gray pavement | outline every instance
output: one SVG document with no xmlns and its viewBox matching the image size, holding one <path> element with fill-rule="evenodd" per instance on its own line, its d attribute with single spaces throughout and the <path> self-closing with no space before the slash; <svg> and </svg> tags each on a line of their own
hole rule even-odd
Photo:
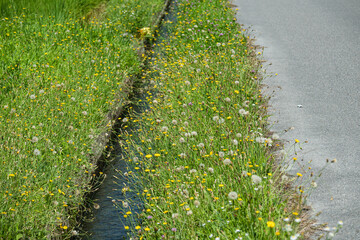
<svg viewBox="0 0 360 240">
<path fill-rule="evenodd" d="M 256 43 L 265 47 L 264 52 L 264 58 L 273 65 L 267 67 L 268 71 L 279 74 L 275 77 L 266 79 L 265 84 L 276 91 L 270 102 L 273 123 L 272 130 L 282 133 L 281 138 L 289 142 L 287 146 L 296 138 L 302 141 L 309 141 L 301 152 L 301 158 L 305 161 L 313 160 L 311 165 L 314 171 L 319 171 L 325 164 L 326 159 L 337 159 L 337 163 L 329 165 L 325 170 L 321 178 L 317 180 L 318 187 L 312 194 L 308 201 L 316 212 L 323 212 L 317 219 L 321 223 L 329 223 L 330 227 L 336 226 L 339 220 L 344 221 L 344 227 L 334 239 L 360 240 L 360 97 L 360 0 L 250 0 L 235 0 L 231 2 L 236 5 L 239 10 L 237 14 L 238 22 L 255 31 L 251 34 L 257 38 Z M 291 127 L 295 129 L 284 133 L 284 130 Z M 296 106 L 303 105 L 302 109 Z"/>
</svg>

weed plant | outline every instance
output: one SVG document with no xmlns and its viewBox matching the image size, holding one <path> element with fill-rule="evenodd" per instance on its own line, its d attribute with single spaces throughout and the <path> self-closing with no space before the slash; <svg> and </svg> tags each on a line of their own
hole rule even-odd
<svg viewBox="0 0 360 240">
<path fill-rule="evenodd" d="M 5 1 L 1 0 L 0 41 L 0 168 L 0 239 L 40 239 L 58 237 L 67 238 L 76 233 L 75 217 L 82 202 L 84 194 L 89 188 L 88 184 L 95 168 L 95 163 L 90 161 L 94 143 L 100 133 L 111 127 L 113 123 L 105 121 L 108 112 L 115 106 L 123 104 L 126 100 L 122 94 L 125 80 L 141 73 L 142 59 L 139 58 L 136 47 L 143 34 L 139 33 L 140 29 L 147 28 L 146 34 L 151 35 L 150 25 L 163 5 L 163 0 L 142 1 L 138 0 L 102 1 L 97 0 L 67 1 Z"/>
<path fill-rule="evenodd" d="M 302 202 L 301 195 L 291 205 L 287 200 L 289 195 L 284 192 L 285 178 L 281 178 L 274 165 L 274 158 L 269 152 L 277 143 L 278 135 L 270 135 L 267 129 L 267 100 L 262 94 L 260 88 L 261 82 L 260 65 L 255 57 L 256 53 L 249 40 L 234 19 L 234 13 L 228 5 L 228 1 L 196 0 L 192 1 L 180 0 L 176 4 L 175 21 L 165 21 L 168 37 L 159 41 L 155 46 L 157 54 L 149 57 L 150 69 L 144 77 L 152 90 L 147 89 L 146 104 L 149 108 L 142 113 L 134 113 L 131 118 L 125 118 L 123 122 L 132 121 L 141 126 L 134 132 L 128 131 L 129 122 L 123 125 L 123 137 L 130 146 L 128 160 L 133 165 L 135 170 L 124 173 L 125 177 L 136 179 L 140 183 L 135 189 L 123 188 L 123 192 L 135 191 L 145 204 L 145 208 L 139 216 L 140 222 L 130 221 L 124 228 L 143 239 L 296 239 L 301 237 L 300 231 Z M 130 199 L 117 206 L 123 210 L 124 217 L 134 219 L 129 203 Z M 295 178 L 303 177 L 300 173 Z"/>
</svg>

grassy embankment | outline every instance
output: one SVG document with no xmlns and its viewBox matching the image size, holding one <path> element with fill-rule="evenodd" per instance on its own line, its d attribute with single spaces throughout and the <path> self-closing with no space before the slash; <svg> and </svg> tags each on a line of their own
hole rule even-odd
<svg viewBox="0 0 360 240">
<path fill-rule="evenodd" d="M 168 37 L 160 42 L 156 48 L 157 54 L 148 59 L 151 67 L 145 78 L 152 87 L 146 97 L 149 110 L 142 113 L 136 113 L 128 119 L 124 119 L 123 136 L 127 143 L 126 147 L 129 151 L 128 163 L 134 165 L 135 172 L 131 171 L 124 173 L 124 177 L 133 178 L 140 183 L 137 189 L 122 188 L 123 192 L 137 191 L 145 205 L 144 211 L 140 214 L 141 225 L 134 222 L 125 226 L 128 231 L 132 231 L 145 239 L 203 239 L 207 238 L 222 239 L 294 239 L 302 237 L 301 198 L 303 189 L 298 187 L 298 197 L 288 201 L 293 192 L 283 191 L 288 182 L 285 177 L 281 177 L 270 150 L 277 144 L 278 135 L 271 135 L 267 129 L 267 99 L 261 94 L 261 66 L 255 57 L 256 53 L 234 18 L 234 13 L 225 0 L 217 1 L 190 1 L 180 0 L 176 10 L 175 21 L 166 23 L 170 32 Z M 128 201 L 119 206 L 125 217 L 135 219 Z M 132 121 L 141 127 L 134 132 L 127 130 Z M 303 174 L 299 173 L 295 178 L 301 178 Z M 295 139 L 294 146 L 299 142 Z"/>
<path fill-rule="evenodd" d="M 75 217 L 81 204 L 96 165 L 91 157 L 97 136 L 112 127 L 113 122 L 108 121 L 107 114 L 116 106 L 122 105 L 126 100 L 123 93 L 126 80 L 140 73 L 142 61 L 137 52 L 136 45 L 140 36 L 151 32 L 138 32 L 145 27 L 149 27 L 163 4 L 162 0 L 141 1 L 137 0 L 103 1 L 99 0 L 65 1 L 56 0 L 10 1 L 1 0 L 0 4 L 1 8 L 0 65 L 0 183 L 0 239 L 41 239 L 51 236 L 71 237 L 76 224 Z"/>
</svg>

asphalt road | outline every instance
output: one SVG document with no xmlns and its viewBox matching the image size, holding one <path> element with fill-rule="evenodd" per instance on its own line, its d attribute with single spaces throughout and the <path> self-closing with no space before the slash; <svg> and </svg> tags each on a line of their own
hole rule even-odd
<svg viewBox="0 0 360 240">
<path fill-rule="evenodd" d="M 350 0 L 235 0 L 231 3 L 236 5 L 239 10 L 237 14 L 238 21 L 253 30 L 252 35 L 257 37 L 256 43 L 264 46 L 264 58 L 273 65 L 267 67 L 268 71 L 279 74 L 275 77 L 266 79 L 265 82 L 271 89 L 276 91 L 270 103 L 272 107 L 272 129 L 281 134 L 281 138 L 289 142 L 287 146 L 296 139 L 310 142 L 303 145 L 304 150 L 300 152 L 301 158 L 307 161 L 314 160 L 311 164 L 314 171 L 319 171 L 325 164 L 326 159 L 337 159 L 337 163 L 329 165 L 324 171 L 321 177 L 317 182 L 318 186 L 308 200 L 315 212 L 323 212 L 317 219 L 321 223 L 329 223 L 330 228 L 336 226 L 339 219 L 344 222 L 343 228 L 334 239 L 355 240 L 360 240 L 360 0 Z M 293 126 L 294 130 L 283 132 Z M 302 108 L 296 107 L 302 104 Z"/>
</svg>

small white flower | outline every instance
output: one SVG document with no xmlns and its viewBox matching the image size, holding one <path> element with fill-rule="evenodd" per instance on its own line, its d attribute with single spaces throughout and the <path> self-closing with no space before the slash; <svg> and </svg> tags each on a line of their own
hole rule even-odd
<svg viewBox="0 0 360 240">
<path fill-rule="evenodd" d="M 237 85 L 239 84 L 239 81 L 237 81 L 233 82 Z"/>
<path fill-rule="evenodd" d="M 37 97 L 34 95 L 30 95 L 30 99 L 33 100 Z"/>
<path fill-rule="evenodd" d="M 339 225 L 343 226 L 341 225 L 343 225 L 343 221 L 339 221 L 338 224 Z"/>
<path fill-rule="evenodd" d="M 287 218 L 282 219 L 286 222 L 290 222 L 288 221 L 291 219 Z"/>
<path fill-rule="evenodd" d="M 77 100 L 73 97 L 71 97 L 71 100 L 73 101 Z"/>
<path fill-rule="evenodd" d="M 41 89 L 40 91 L 39 89 L 39 94 L 43 94 L 45 91 Z"/>
<path fill-rule="evenodd" d="M 333 238 L 335 236 L 333 232 L 330 232 L 328 235 L 329 238 Z"/>
<path fill-rule="evenodd" d="M 231 192 L 228 194 L 228 198 L 232 200 L 233 200 L 237 199 L 238 195 L 236 192 Z"/>
<path fill-rule="evenodd" d="M 301 222 L 301 219 L 300 218 L 296 218 L 295 221 L 297 223 Z"/>
<path fill-rule="evenodd" d="M 235 139 L 232 141 L 235 146 L 238 145 L 238 141 Z"/>
<path fill-rule="evenodd" d="M 221 46 L 221 43 L 216 43 L 216 47 L 217 45 L 218 47 Z"/>
<path fill-rule="evenodd" d="M 128 208 L 129 206 L 128 202 L 123 202 L 123 204 L 122 204 L 124 208 Z"/>
<path fill-rule="evenodd" d="M 172 218 L 176 218 L 180 216 L 179 215 L 178 213 L 173 213 L 172 216 Z"/>
<path fill-rule="evenodd" d="M 82 113 L 83 115 L 87 115 L 88 114 L 87 111 L 83 111 Z"/>
<path fill-rule="evenodd" d="M 128 117 L 127 119 L 126 117 L 122 119 L 123 124 L 124 123 L 128 122 Z"/>
<path fill-rule="evenodd" d="M 240 232 L 240 230 L 238 229 L 236 229 L 235 232 L 236 233 Z"/>
<path fill-rule="evenodd" d="M 186 156 L 186 154 L 185 153 L 181 153 L 180 156 L 181 158 L 185 158 Z"/>
</svg>

